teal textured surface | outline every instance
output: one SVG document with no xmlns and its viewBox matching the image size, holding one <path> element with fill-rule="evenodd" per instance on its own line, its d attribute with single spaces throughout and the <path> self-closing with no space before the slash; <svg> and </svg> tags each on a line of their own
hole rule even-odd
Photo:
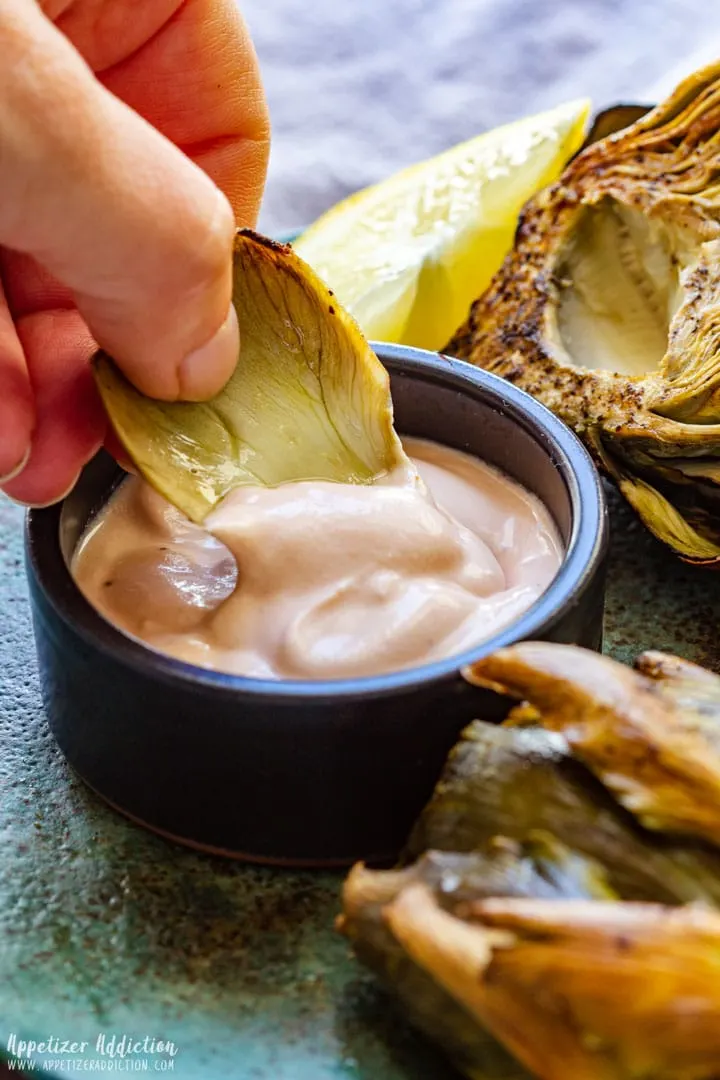
<svg viewBox="0 0 720 1080">
<path fill-rule="evenodd" d="M 72 775 L 47 730 L 39 694 L 22 558 L 22 511 L 0 500 L 0 838 L 0 1049 L 10 1036 L 88 1041 L 86 1056 L 95 1059 L 98 1035 L 172 1040 L 177 1047 L 172 1075 L 190 1080 L 345 1080 L 448 1080 L 455 1075 L 433 1050 L 403 1024 L 391 1004 L 350 956 L 346 943 L 333 932 L 341 875 L 261 869 L 196 855 L 143 832 L 107 808 Z M 671 650 L 718 670 L 717 614 L 720 598 L 720 576 L 681 565 L 660 548 L 612 492 L 612 550 L 606 623 L 606 649 L 625 661 L 649 646 Z M 151 1072 L 167 1054 L 146 1055 Z M 46 1065 L 52 1054 L 38 1056 Z"/>
</svg>

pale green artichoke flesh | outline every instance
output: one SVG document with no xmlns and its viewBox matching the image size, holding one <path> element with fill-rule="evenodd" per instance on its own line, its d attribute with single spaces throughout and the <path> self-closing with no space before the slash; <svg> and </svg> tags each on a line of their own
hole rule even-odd
<svg viewBox="0 0 720 1080">
<path fill-rule="evenodd" d="M 96 378 L 106 410 L 125 449 L 140 473 L 162 494 L 197 523 L 234 487 L 251 484 L 274 486 L 291 481 L 315 479 L 368 484 L 405 459 L 394 428 L 388 376 L 357 327 L 324 284 L 288 246 L 276 244 L 248 230 L 240 230 L 235 241 L 233 301 L 240 325 L 241 357 L 233 375 L 218 396 L 205 403 L 166 403 L 145 397 L 127 381 L 110 358 L 101 352 L 95 360 Z"/>
<path fill-rule="evenodd" d="M 670 231 L 631 208 L 611 199 L 603 199 L 599 204 L 580 210 L 578 223 L 559 259 L 556 274 L 558 285 L 558 305 L 549 309 L 552 316 L 557 310 L 557 335 L 568 362 L 576 366 L 640 377 L 659 371 L 666 351 L 670 321 L 680 303 L 679 276 L 681 265 L 674 253 Z"/>
</svg>

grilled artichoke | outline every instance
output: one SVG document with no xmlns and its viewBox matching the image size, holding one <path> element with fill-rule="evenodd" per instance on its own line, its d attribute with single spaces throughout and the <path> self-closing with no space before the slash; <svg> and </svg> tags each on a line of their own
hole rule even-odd
<svg viewBox="0 0 720 1080">
<path fill-rule="evenodd" d="M 614 897 L 601 868 L 592 861 L 572 853 L 548 835 L 535 833 L 523 844 L 500 838 L 471 854 L 428 853 L 413 866 L 401 871 L 374 872 L 357 865 L 343 887 L 344 913 L 338 921 L 339 929 L 351 940 L 359 958 L 395 990 L 412 1022 L 443 1047 L 460 1069 L 478 1080 L 526 1080 L 528 1075 L 483 1026 L 479 1025 L 433 974 L 423 969 L 395 936 L 387 923 L 386 912 L 396 899 L 419 886 L 428 891 L 442 909 L 451 911 L 480 899 L 494 896 L 608 900 Z"/>
<path fill-rule="evenodd" d="M 427 851 L 470 852 L 482 847 L 498 834 L 522 843 L 534 829 L 556 837 L 562 844 L 603 866 L 611 887 L 623 898 L 641 901 L 659 901 L 670 904 L 700 901 L 720 907 L 720 854 L 709 845 L 684 842 L 646 830 L 570 751 L 562 736 L 539 728 L 498 727 L 478 720 L 467 728 L 451 754 L 433 796 L 412 831 L 402 860 L 409 863 Z"/>
<path fill-rule="evenodd" d="M 396 993 L 412 1022 L 437 1041 L 472 1080 L 567 1080 L 716 1080 L 720 1075 L 720 696 L 720 677 L 660 652 L 640 656 L 635 671 L 576 647 L 524 642 L 486 658 L 464 672 L 467 678 L 515 697 L 520 703 L 500 727 L 477 720 L 465 731 L 407 845 L 404 868 L 382 873 L 356 867 L 345 884 L 341 927 L 357 953 Z"/>
<path fill-rule="evenodd" d="M 521 216 L 514 247 L 487 290 L 473 305 L 469 318 L 444 351 L 495 372 L 529 391 L 552 409 L 582 437 L 600 466 L 610 475 L 653 533 L 690 563 L 720 564 L 720 154 L 720 61 L 683 82 L 669 99 L 627 128 L 590 145 L 570 163 L 559 182 L 529 201 Z"/>
<path fill-rule="evenodd" d="M 288 246 L 274 243 L 248 230 L 239 230 L 235 242 L 233 302 L 237 311 L 242 344 L 242 360 L 221 393 L 206 403 L 161 402 L 146 397 L 133 387 L 106 354 L 99 352 L 93 368 L 104 406 L 128 455 L 148 482 L 194 522 L 199 522 L 232 488 L 247 484 L 276 485 L 293 480 L 320 479 L 367 484 L 406 458 L 394 429 L 388 376 L 356 325 L 317 276 Z"/>
<path fill-rule="evenodd" d="M 637 104 L 619 104 L 603 110 L 595 116 L 581 149 L 582 151 L 588 146 L 605 138 L 631 125 L 648 113 L 651 107 Z"/>
<path fill-rule="evenodd" d="M 653 679 L 604 657 L 575 647 L 532 642 L 505 649 L 477 663 L 466 673 L 470 679 L 489 680 L 511 694 L 529 700 L 544 728 L 563 734 L 572 752 L 645 827 L 701 837 L 720 847 L 720 678 L 684 662 L 655 653 L 640 659 L 641 665 L 652 668 Z"/>
<path fill-rule="evenodd" d="M 642 904 L 496 898 L 462 905 L 455 914 L 444 912 L 427 888 L 416 885 L 404 890 L 383 914 L 391 933 L 403 952 L 539 1078 L 553 1080 L 717 1080 L 720 1063 L 720 915 L 697 908 L 674 909 Z M 468 1075 L 490 1079 L 493 1074 L 472 1069 Z"/>
</svg>

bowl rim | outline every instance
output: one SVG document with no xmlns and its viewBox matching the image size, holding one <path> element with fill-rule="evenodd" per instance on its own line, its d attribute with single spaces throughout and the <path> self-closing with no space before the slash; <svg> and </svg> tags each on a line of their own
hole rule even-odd
<svg viewBox="0 0 720 1080">
<path fill-rule="evenodd" d="M 490 372 L 439 353 L 394 344 L 370 342 L 381 361 L 392 374 L 415 376 L 480 397 L 527 431 L 545 449 L 566 483 L 572 514 L 571 533 L 559 571 L 543 593 L 526 612 L 488 640 L 442 660 L 381 675 L 331 680 L 264 680 L 205 669 L 156 651 L 113 626 L 86 600 L 74 582 L 60 548 L 59 525 L 64 501 L 50 507 L 29 510 L 26 519 L 26 564 L 29 577 L 56 615 L 92 649 L 97 649 L 145 677 L 183 686 L 189 692 L 204 690 L 235 698 L 265 699 L 276 704 L 345 702 L 395 696 L 415 689 L 428 689 L 458 675 L 464 667 L 514 642 L 536 638 L 546 633 L 585 590 L 604 558 L 608 543 L 608 514 L 601 479 L 585 447 L 565 424 L 529 394 Z"/>
</svg>

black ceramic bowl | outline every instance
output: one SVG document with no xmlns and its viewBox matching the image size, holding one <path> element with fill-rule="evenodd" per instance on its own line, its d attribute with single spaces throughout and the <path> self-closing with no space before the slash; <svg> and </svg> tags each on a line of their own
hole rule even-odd
<svg viewBox="0 0 720 1080">
<path fill-rule="evenodd" d="M 447 753 L 463 726 L 478 715 L 499 716 L 502 700 L 467 684 L 458 672 L 462 665 L 518 639 L 542 639 L 600 647 L 607 534 L 606 510 L 600 480 L 584 448 L 564 425 L 534 399 L 498 378 L 463 363 L 413 349 L 382 345 L 376 351 L 390 372 L 397 427 L 401 433 L 429 438 L 484 458 L 536 493 L 552 512 L 568 550 L 555 581 L 527 613 L 485 644 L 454 658 L 390 675 L 332 682 L 269 682 L 210 672 L 151 651 L 109 625 L 79 593 L 67 565 L 84 526 L 118 480 L 119 468 L 103 453 L 86 468 L 73 492 L 59 506 L 30 512 L 27 527 L 27 561 L 42 686 L 50 726 L 70 763 L 99 794 L 134 819 L 172 838 L 218 852 L 265 861 L 315 865 L 391 856 L 401 845 L 414 818 L 429 795 Z"/>
</svg>

